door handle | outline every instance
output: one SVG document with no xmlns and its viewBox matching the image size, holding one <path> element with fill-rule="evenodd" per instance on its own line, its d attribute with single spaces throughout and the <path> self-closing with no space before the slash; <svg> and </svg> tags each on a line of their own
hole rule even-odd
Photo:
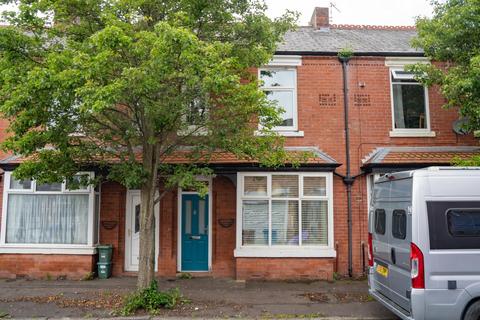
<svg viewBox="0 0 480 320">
<path fill-rule="evenodd" d="M 201 238 L 201 236 L 190 236 L 190 239 L 193 240 L 200 240 Z"/>
<path fill-rule="evenodd" d="M 393 264 L 396 264 L 396 255 L 395 248 L 391 248 L 391 259 Z"/>
</svg>

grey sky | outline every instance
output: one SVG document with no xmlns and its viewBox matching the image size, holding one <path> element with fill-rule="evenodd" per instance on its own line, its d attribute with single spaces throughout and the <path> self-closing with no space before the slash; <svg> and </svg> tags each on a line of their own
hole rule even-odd
<svg viewBox="0 0 480 320">
<path fill-rule="evenodd" d="M 280 16 L 286 9 L 294 10 L 301 13 L 300 25 L 307 25 L 313 12 L 313 7 L 329 7 L 330 2 L 334 3 L 340 12 L 334 9 L 331 11 L 333 18 L 331 23 L 338 24 L 359 24 L 382 25 L 413 25 L 416 16 L 431 16 L 432 10 L 428 0 L 265 0 L 269 8 L 268 12 L 269 16 L 274 17 Z"/>
</svg>

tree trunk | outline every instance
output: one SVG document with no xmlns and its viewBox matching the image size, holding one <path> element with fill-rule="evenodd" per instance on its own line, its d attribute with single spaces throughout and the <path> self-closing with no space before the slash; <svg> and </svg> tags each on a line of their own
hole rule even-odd
<svg viewBox="0 0 480 320">
<path fill-rule="evenodd" d="M 141 201 L 140 224 L 140 236 L 139 267 L 137 283 L 137 288 L 142 289 L 147 288 L 155 278 L 155 225 L 154 204 L 157 186 L 157 176 L 158 158 L 155 146 L 149 146 L 144 148 L 143 155 L 143 167 L 148 173 L 147 181 L 141 186 Z"/>
</svg>

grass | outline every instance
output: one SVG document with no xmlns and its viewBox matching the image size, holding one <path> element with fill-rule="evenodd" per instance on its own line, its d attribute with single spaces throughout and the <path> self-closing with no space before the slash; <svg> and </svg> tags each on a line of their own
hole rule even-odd
<svg viewBox="0 0 480 320">
<path fill-rule="evenodd" d="M 94 279 L 95 275 L 95 273 L 93 272 L 89 272 L 87 273 L 83 276 L 81 280 L 84 281 L 89 281 Z"/>
<path fill-rule="evenodd" d="M 6 312 L 2 310 L 0 310 L 0 318 L 5 318 L 9 316 L 10 315 Z"/>
<path fill-rule="evenodd" d="M 123 307 L 119 310 L 118 314 L 122 316 L 127 316 L 135 314 L 139 310 L 144 310 L 152 315 L 158 315 L 161 309 L 173 309 L 179 304 L 188 302 L 188 300 L 183 297 L 178 288 L 168 290 L 163 292 L 158 290 L 158 284 L 156 281 L 152 281 L 151 285 L 147 288 L 136 292 L 126 297 Z"/>
<path fill-rule="evenodd" d="M 179 274 L 178 277 L 180 279 L 189 280 L 187 279 L 192 279 L 193 277 L 191 273 L 185 272 L 183 272 Z"/>
</svg>

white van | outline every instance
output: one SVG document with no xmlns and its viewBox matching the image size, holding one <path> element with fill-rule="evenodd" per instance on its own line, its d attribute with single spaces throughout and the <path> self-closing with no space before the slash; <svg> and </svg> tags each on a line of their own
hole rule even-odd
<svg viewBox="0 0 480 320">
<path fill-rule="evenodd" d="M 369 292 L 376 299 L 402 319 L 431 320 L 480 319 L 480 168 L 431 167 L 426 169 L 395 173 L 383 176 L 375 182 L 374 193 L 369 212 Z"/>
</svg>

